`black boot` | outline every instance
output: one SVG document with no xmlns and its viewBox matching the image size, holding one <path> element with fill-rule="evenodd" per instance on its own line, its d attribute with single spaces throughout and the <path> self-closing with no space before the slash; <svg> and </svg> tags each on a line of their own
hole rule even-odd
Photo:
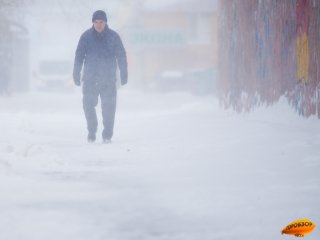
<svg viewBox="0 0 320 240">
<path fill-rule="evenodd" d="M 88 142 L 91 143 L 95 142 L 96 138 L 96 137 L 95 133 L 89 133 L 87 139 Z"/>
<path fill-rule="evenodd" d="M 104 144 L 108 144 L 111 143 L 111 139 L 105 138 L 103 138 L 103 142 Z"/>
</svg>

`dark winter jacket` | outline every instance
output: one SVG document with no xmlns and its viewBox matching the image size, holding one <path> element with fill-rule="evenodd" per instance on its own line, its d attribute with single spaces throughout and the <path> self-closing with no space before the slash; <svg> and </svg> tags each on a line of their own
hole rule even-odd
<svg viewBox="0 0 320 240">
<path fill-rule="evenodd" d="M 121 82 L 122 85 L 126 84 L 128 79 L 126 51 L 118 34 L 106 26 L 103 32 L 99 33 L 93 27 L 84 32 L 81 36 L 76 50 L 73 73 L 73 77 L 76 85 L 80 85 L 80 73 L 82 69 L 82 66 L 84 66 L 82 77 L 83 82 L 90 84 L 102 84 L 115 83 L 116 79 L 116 75 L 117 63 L 119 67 Z"/>
</svg>

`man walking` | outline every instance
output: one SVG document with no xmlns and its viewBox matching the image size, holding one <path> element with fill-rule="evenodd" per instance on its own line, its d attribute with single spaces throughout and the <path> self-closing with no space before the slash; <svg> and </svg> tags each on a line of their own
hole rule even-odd
<svg viewBox="0 0 320 240">
<path fill-rule="evenodd" d="M 116 70 L 118 65 L 120 72 L 121 85 L 127 84 L 128 78 L 126 52 L 119 35 L 108 27 L 106 14 L 103 10 L 98 10 L 93 13 L 92 20 L 93 26 L 81 35 L 76 51 L 74 64 L 73 75 L 74 83 L 80 87 L 82 81 L 83 103 L 83 107 L 87 123 L 88 134 L 87 141 L 93 143 L 96 139 L 96 135 L 98 123 L 95 109 L 98 103 L 98 98 L 100 95 L 103 123 L 103 127 L 102 138 L 104 143 L 110 143 L 113 133 L 116 105 L 117 94 L 116 81 Z M 83 66 L 82 79 L 80 74 Z"/>
</svg>

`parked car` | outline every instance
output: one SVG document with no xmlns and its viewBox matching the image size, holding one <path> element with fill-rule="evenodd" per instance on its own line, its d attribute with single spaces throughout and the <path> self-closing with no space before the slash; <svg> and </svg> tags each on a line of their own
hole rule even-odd
<svg viewBox="0 0 320 240">
<path fill-rule="evenodd" d="M 70 90 L 73 88 L 72 73 L 72 64 L 70 61 L 62 60 L 44 60 L 39 62 L 38 69 L 34 72 L 33 77 L 35 78 L 36 86 L 37 90 L 45 90 L 49 91 L 62 90 Z"/>
<path fill-rule="evenodd" d="M 216 73 L 213 68 L 208 68 L 206 69 L 193 69 L 182 71 L 174 70 L 176 71 L 165 71 L 160 74 L 155 80 L 154 88 L 163 92 L 177 91 L 181 91 L 190 92 L 199 95 L 213 94 L 215 90 L 215 85 Z"/>
</svg>

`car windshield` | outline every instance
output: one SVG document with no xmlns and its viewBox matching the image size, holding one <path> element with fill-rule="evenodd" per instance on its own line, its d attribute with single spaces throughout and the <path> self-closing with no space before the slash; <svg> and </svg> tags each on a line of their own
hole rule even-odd
<svg viewBox="0 0 320 240">
<path fill-rule="evenodd" d="M 71 71 L 71 66 L 69 62 L 67 61 L 44 61 L 40 63 L 39 70 L 41 74 L 69 74 Z"/>
</svg>

